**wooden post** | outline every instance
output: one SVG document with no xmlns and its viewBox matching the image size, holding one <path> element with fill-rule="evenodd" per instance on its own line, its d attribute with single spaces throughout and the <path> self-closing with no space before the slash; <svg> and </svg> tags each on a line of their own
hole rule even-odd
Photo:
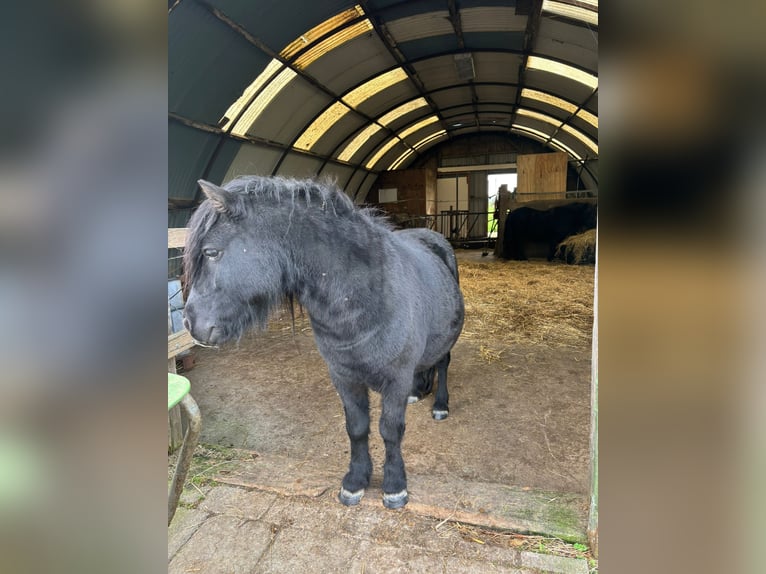
<svg viewBox="0 0 766 574">
<path fill-rule="evenodd" d="M 185 350 L 191 348 L 194 344 L 189 333 L 185 330 L 173 335 L 170 305 L 168 301 L 168 373 L 176 373 L 176 367 L 175 356 Z M 177 450 L 183 442 L 183 426 L 180 406 L 176 406 L 168 412 L 168 429 L 169 453 Z M 186 228 L 168 228 L 168 248 L 180 248 L 184 246 L 187 230 Z"/>
<path fill-rule="evenodd" d="M 183 437 L 181 413 L 180 407 L 177 405 L 168 412 L 168 436 L 169 444 L 168 449 L 170 454 L 180 447 L 183 442 Z M 168 358 L 168 373 L 176 373 L 175 355 Z M 172 331 L 172 327 L 170 311 L 170 306 L 168 303 L 168 332 L 170 336 Z"/>
<path fill-rule="evenodd" d="M 591 423 L 590 446 L 590 464 L 591 476 L 590 503 L 587 533 L 589 543 L 594 557 L 598 559 L 598 229 L 597 227 L 596 246 L 596 260 L 594 284 L 594 316 L 592 350 L 591 381 Z"/>
<path fill-rule="evenodd" d="M 508 190 L 506 184 L 502 184 L 498 192 L 497 206 L 498 218 L 497 237 L 494 252 L 495 257 L 501 257 L 503 253 L 503 242 L 505 223 L 508 211 L 511 205 L 511 194 Z"/>
</svg>

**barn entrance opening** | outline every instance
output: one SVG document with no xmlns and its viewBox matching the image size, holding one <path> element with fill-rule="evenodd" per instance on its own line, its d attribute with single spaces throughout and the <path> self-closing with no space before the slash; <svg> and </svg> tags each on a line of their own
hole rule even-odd
<svg viewBox="0 0 766 574">
<path fill-rule="evenodd" d="M 498 233 L 499 217 L 497 211 L 497 204 L 498 192 L 504 184 L 507 190 L 512 193 L 516 190 L 517 184 L 517 172 L 509 172 L 507 173 L 492 173 L 488 174 L 487 179 L 488 204 L 489 208 L 488 217 L 488 237 L 493 238 L 497 238 Z"/>
</svg>

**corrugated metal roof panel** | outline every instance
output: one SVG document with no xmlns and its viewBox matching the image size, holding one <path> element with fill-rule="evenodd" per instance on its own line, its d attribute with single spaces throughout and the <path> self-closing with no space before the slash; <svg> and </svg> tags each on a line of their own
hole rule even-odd
<svg viewBox="0 0 766 574">
<path fill-rule="evenodd" d="M 193 212 L 193 208 L 185 208 L 183 209 L 172 209 L 168 211 L 168 227 L 171 228 L 187 227 L 186 226 Z"/>
<path fill-rule="evenodd" d="M 277 98 L 269 104 L 251 127 L 247 134 L 281 143 L 288 144 L 300 134 L 321 110 L 331 102 L 328 97 L 300 77 L 296 77 L 290 84 L 289 89 L 282 90 Z M 284 110 L 291 110 L 286 114 Z"/>
<path fill-rule="evenodd" d="M 242 142 L 228 138 L 223 138 L 223 142 L 218 150 L 211 159 L 212 162 L 209 169 L 206 179 L 215 182 L 220 182 L 224 181 L 230 166 L 239 152 Z"/>
<path fill-rule="evenodd" d="M 466 50 L 479 50 L 483 49 L 488 50 L 500 48 L 506 50 L 523 50 L 525 33 L 523 32 L 500 32 L 464 33 L 464 39 Z"/>
<path fill-rule="evenodd" d="M 362 160 L 370 154 L 386 139 L 390 136 L 389 131 L 382 129 L 376 129 L 366 126 L 364 130 L 360 130 L 354 133 L 344 141 L 338 149 L 338 155 L 347 150 L 347 147 L 353 143 L 356 149 L 347 151 L 353 151 L 352 155 L 346 161 L 361 164 Z M 356 140 L 361 132 L 369 128 L 367 138 Z"/>
<path fill-rule="evenodd" d="M 444 0 L 432 0 L 400 1 L 389 2 L 378 0 L 368 0 L 367 5 L 371 12 L 382 12 L 377 16 L 384 20 L 393 21 L 412 16 L 416 16 L 423 13 L 432 13 L 444 10 L 445 6 Z"/>
<path fill-rule="evenodd" d="M 480 102 L 507 102 L 512 104 L 515 103 L 516 97 L 518 90 L 516 86 L 494 85 L 477 85 L 475 88 Z"/>
<path fill-rule="evenodd" d="M 368 173 L 359 187 L 355 201 L 360 202 L 364 202 L 370 189 L 377 179 L 378 175 L 372 172 Z"/>
<path fill-rule="evenodd" d="M 475 65 L 476 77 L 476 82 L 497 82 L 518 83 L 518 70 L 522 63 L 522 59 L 521 55 L 502 53 L 475 52 L 473 56 Z"/>
<path fill-rule="evenodd" d="M 557 96 L 562 97 L 576 103 L 581 103 L 592 94 L 592 89 L 582 83 L 552 73 L 535 70 L 527 69 L 526 74 L 526 84 L 529 88 L 550 93 Z"/>
<path fill-rule="evenodd" d="M 230 18 L 238 23 L 254 36 L 260 39 L 275 52 L 279 52 L 302 34 L 310 30 L 325 20 L 343 11 L 354 7 L 356 1 L 324 0 L 320 2 L 302 2 L 298 10 L 293 2 L 282 0 L 260 0 L 256 2 L 237 0 L 208 0 L 210 4 L 218 8 Z"/>
<path fill-rule="evenodd" d="M 218 135 L 192 128 L 178 122 L 171 120 L 168 126 L 168 199 L 173 200 L 193 200 L 196 194 L 197 186 L 197 181 L 203 172 L 214 151 L 219 139 Z"/>
<path fill-rule="evenodd" d="M 360 186 L 367 175 L 367 172 L 361 169 L 357 169 L 349 181 L 346 185 L 344 191 L 352 197 L 356 195 L 355 202 L 357 203 L 361 203 L 363 199 L 358 196 L 357 192 Z"/>
<path fill-rule="evenodd" d="M 328 178 L 336 183 L 337 186 L 342 189 L 348 194 L 346 187 L 346 185 L 353 173 L 354 169 L 355 168 L 327 162 L 319 175 L 322 178 Z"/>
<path fill-rule="evenodd" d="M 325 108 L 300 135 L 293 145 L 294 148 L 300 149 L 306 151 L 310 151 L 331 126 L 335 124 L 345 116 L 354 113 L 352 109 L 342 102 L 336 101 Z"/>
<path fill-rule="evenodd" d="M 450 55 L 431 58 L 413 64 L 413 67 L 421 79 L 431 90 L 449 86 L 458 85 L 464 82 L 458 79 L 453 57 Z"/>
<path fill-rule="evenodd" d="M 584 110 L 585 109 L 597 116 L 598 116 L 598 91 L 589 98 L 587 102 L 584 106 Z"/>
<path fill-rule="evenodd" d="M 542 18 L 535 47 L 535 53 L 570 62 L 574 65 L 587 69 L 596 75 L 598 68 L 598 35 L 596 31 L 577 25 L 548 18 Z"/>
<path fill-rule="evenodd" d="M 270 59 L 223 24 L 196 2 L 182 2 L 174 11 L 168 23 L 168 107 L 170 111 L 191 119 L 216 125 L 232 102 L 236 100 L 257 74 L 267 66 Z"/>
<path fill-rule="evenodd" d="M 378 75 L 380 71 L 394 67 L 397 63 L 377 36 L 369 34 L 357 38 L 332 51 L 332 57 L 321 58 L 306 69 L 309 74 L 336 94 L 342 94 L 360 83 L 363 78 L 369 78 Z"/>
<path fill-rule="evenodd" d="M 446 10 L 415 14 L 396 20 L 387 20 L 386 27 L 391 35 L 397 43 L 402 43 L 414 40 L 436 36 L 454 35 L 454 29 L 449 18 L 449 12 Z"/>
<path fill-rule="evenodd" d="M 449 109 L 442 109 L 442 116 L 448 120 L 459 115 L 470 114 L 474 112 L 474 106 L 470 104 L 453 107 Z"/>
<path fill-rule="evenodd" d="M 247 143 L 242 143 L 226 174 L 224 181 L 228 181 L 240 175 L 271 175 L 274 168 L 283 154 L 283 151 L 275 148 Z"/>
<path fill-rule="evenodd" d="M 443 90 L 430 94 L 430 97 L 439 108 L 443 108 L 461 104 L 467 101 L 471 102 L 471 92 L 468 87 L 462 86 Z"/>
<path fill-rule="evenodd" d="M 432 112 L 428 103 L 424 98 L 420 97 L 409 101 L 380 116 L 377 120 L 381 125 L 395 129 L 403 124 L 412 122 L 416 116 Z"/>
<path fill-rule="evenodd" d="M 312 148 L 313 152 L 324 155 L 329 155 L 351 134 L 357 131 L 361 126 L 365 125 L 365 119 L 358 114 L 352 112 L 345 115 L 330 126 Z"/>
<path fill-rule="evenodd" d="M 516 9 L 512 6 L 484 6 L 480 7 L 464 8 L 460 10 L 462 29 L 464 33 L 477 32 L 495 32 L 499 31 L 510 32 L 514 31 L 521 32 L 525 31 L 527 24 L 528 16 L 520 16 L 516 15 Z"/>
<path fill-rule="evenodd" d="M 515 0 L 460 0 L 460 6 L 465 9 L 477 7 L 498 6 L 506 6 L 511 5 L 515 6 L 518 2 Z"/>
<path fill-rule="evenodd" d="M 431 123 L 433 124 L 426 125 L 407 135 L 403 138 L 406 144 L 413 147 L 425 139 L 435 135 L 436 134 L 444 131 L 444 130 L 440 123 Z"/>
<path fill-rule="evenodd" d="M 294 153 L 288 153 L 284 160 L 280 166 L 277 174 L 286 177 L 302 178 L 313 177 L 317 174 L 322 164 L 322 160 L 302 154 Z"/>
<path fill-rule="evenodd" d="M 405 147 L 399 139 L 391 137 L 386 141 L 369 157 L 365 159 L 365 168 L 371 170 L 385 170 L 405 151 Z"/>
<path fill-rule="evenodd" d="M 569 123 L 571 123 L 573 126 L 589 136 L 591 138 L 595 140 L 598 136 L 598 130 L 593 126 L 589 123 L 585 121 L 578 115 L 572 118 Z"/>
<path fill-rule="evenodd" d="M 378 117 L 397 105 L 413 99 L 419 95 L 419 94 L 410 80 L 406 79 L 391 86 L 373 95 L 357 106 L 358 110 L 371 117 Z"/>
<path fill-rule="evenodd" d="M 467 114 L 458 115 L 451 117 L 447 123 L 447 129 L 453 130 L 459 128 L 472 127 L 472 128 L 476 126 L 476 119 L 475 114 L 471 113 Z"/>
<path fill-rule="evenodd" d="M 476 107 L 477 111 L 482 114 L 510 114 L 513 109 L 513 102 L 500 103 L 496 103 L 492 103 L 484 104 L 477 104 Z"/>
<path fill-rule="evenodd" d="M 575 154 L 582 158 L 595 156 L 593 151 L 592 151 L 580 141 L 567 132 L 559 131 L 554 138 L 566 146 L 567 146 L 576 153 Z"/>
<path fill-rule="evenodd" d="M 438 36 L 414 40 L 398 44 L 399 49 L 407 59 L 414 60 L 423 58 L 437 54 L 441 54 L 458 50 L 459 46 L 457 39 L 454 35 L 450 35 Z"/>
</svg>

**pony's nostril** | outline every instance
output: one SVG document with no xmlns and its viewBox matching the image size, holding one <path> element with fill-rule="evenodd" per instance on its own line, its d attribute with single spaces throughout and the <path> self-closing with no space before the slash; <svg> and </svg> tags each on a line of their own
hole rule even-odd
<svg viewBox="0 0 766 574">
<path fill-rule="evenodd" d="M 190 321 L 189 321 L 188 317 L 184 317 L 183 320 L 183 324 L 184 328 L 188 331 L 191 331 Z"/>
</svg>

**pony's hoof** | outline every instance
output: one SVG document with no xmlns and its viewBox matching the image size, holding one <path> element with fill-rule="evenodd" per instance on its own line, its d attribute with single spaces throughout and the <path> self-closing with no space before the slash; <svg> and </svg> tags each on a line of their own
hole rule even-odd
<svg viewBox="0 0 766 574">
<path fill-rule="evenodd" d="M 432 412 L 432 416 L 435 420 L 439 421 L 443 420 L 447 418 L 449 414 L 449 410 L 433 410 Z"/>
<path fill-rule="evenodd" d="M 383 495 L 383 503 L 386 508 L 391 509 L 398 509 L 404 507 L 408 502 L 408 493 L 406 489 L 398 493 L 389 494 L 385 493 Z"/>
<path fill-rule="evenodd" d="M 341 488 L 338 497 L 339 501 L 343 504 L 347 506 L 354 506 L 360 503 L 361 500 L 365 492 L 364 488 L 354 492 L 351 492 L 342 487 Z"/>
<path fill-rule="evenodd" d="M 419 401 L 421 399 L 417 396 L 414 396 L 410 395 L 409 397 L 408 395 L 407 403 L 409 404 L 413 404 Z"/>
</svg>

